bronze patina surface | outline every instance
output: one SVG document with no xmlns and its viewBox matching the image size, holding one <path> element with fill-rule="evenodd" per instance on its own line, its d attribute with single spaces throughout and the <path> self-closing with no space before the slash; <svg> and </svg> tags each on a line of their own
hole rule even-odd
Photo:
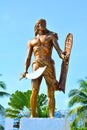
<svg viewBox="0 0 87 130">
<path fill-rule="evenodd" d="M 55 91 L 57 90 L 65 92 L 64 91 L 66 90 L 62 89 L 65 87 L 60 86 L 58 81 L 56 79 L 54 64 L 54 60 L 52 58 L 52 51 L 54 47 L 58 54 L 58 55 L 64 62 L 67 61 L 68 56 L 67 58 L 66 52 L 63 52 L 60 48 L 58 42 L 58 35 L 54 32 L 51 31 L 46 28 L 46 21 L 45 19 L 41 19 L 37 21 L 34 28 L 35 36 L 35 37 L 28 42 L 28 47 L 26 59 L 25 61 L 24 72 L 21 76 L 21 79 L 25 77 L 27 72 L 28 72 L 28 67 L 29 69 L 32 53 L 34 53 L 35 60 L 33 61 L 32 68 L 33 71 L 37 70 L 39 67 L 43 67 L 46 66 L 46 69 L 41 76 L 36 79 L 32 79 L 32 92 L 30 100 L 31 112 L 31 117 L 36 117 L 36 111 L 37 101 L 37 97 L 39 90 L 42 79 L 44 76 L 47 86 L 48 103 L 49 111 L 49 115 L 51 118 L 54 117 L 55 101 Z"/>
</svg>

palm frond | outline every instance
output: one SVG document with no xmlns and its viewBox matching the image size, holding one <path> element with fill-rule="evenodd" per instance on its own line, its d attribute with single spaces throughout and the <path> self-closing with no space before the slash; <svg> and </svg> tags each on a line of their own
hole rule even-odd
<svg viewBox="0 0 87 130">
<path fill-rule="evenodd" d="M 85 100 L 81 97 L 79 96 L 75 96 L 71 98 L 68 104 L 69 107 L 71 107 L 78 103 L 81 103 Z"/>
<path fill-rule="evenodd" d="M 8 105 L 15 109 L 23 110 L 21 109 L 23 109 L 22 105 L 21 107 L 19 102 L 19 105 L 17 101 L 15 102 L 8 102 Z"/>
<path fill-rule="evenodd" d="M 83 122 L 87 115 L 87 77 L 86 80 L 79 80 L 79 87 L 80 85 L 79 89 L 74 89 L 69 92 L 70 101 L 69 102 L 69 107 L 71 107 L 72 109 L 69 111 L 68 116 L 72 116 L 74 113 L 76 116 L 76 118 L 72 121 L 71 125 L 71 129 L 74 130 L 77 128 L 73 129 L 73 128 L 77 126 L 75 125 L 77 125 L 79 121 L 83 120 Z M 72 108 L 73 106 L 76 108 Z M 76 107 L 75 105 L 76 103 Z M 78 105 L 80 106 L 77 106 Z"/>
<path fill-rule="evenodd" d="M 9 105 L 14 108 L 17 109 L 17 108 L 22 109 L 24 105 L 25 106 L 28 107 L 28 105 L 29 99 L 27 102 L 27 99 L 23 92 L 17 91 L 13 94 L 12 95 L 10 99 Z"/>
<path fill-rule="evenodd" d="M 0 97 L 6 96 L 10 96 L 10 94 L 6 92 L 2 91 L 0 91 Z"/>
<path fill-rule="evenodd" d="M 8 113 L 7 112 L 6 117 L 15 118 L 20 117 L 17 115 L 12 113 Z"/>
<path fill-rule="evenodd" d="M 69 102 L 68 105 L 70 107 L 71 107 L 78 103 L 83 104 L 87 104 L 87 93 L 82 92 L 84 91 L 77 90 L 79 91 L 71 90 L 69 94 L 71 94 L 69 96 L 71 97 Z"/>
<path fill-rule="evenodd" d="M 79 113 L 79 117 L 78 114 L 74 120 L 73 120 L 70 126 L 72 127 L 70 128 L 74 128 L 76 126 L 77 127 L 79 125 L 77 125 L 81 120 L 82 118 L 83 120 L 81 126 L 84 122 L 84 119 L 87 117 L 84 116 L 85 112 L 86 111 Z"/>
<path fill-rule="evenodd" d="M 7 108 L 6 110 L 6 114 L 7 113 L 11 112 L 10 113 L 18 114 L 20 111 L 16 109 L 16 110 L 11 108 Z"/>
<path fill-rule="evenodd" d="M 74 97 L 72 96 L 77 95 L 81 92 L 77 89 L 74 89 L 70 91 L 68 95 L 70 97 Z"/>
<path fill-rule="evenodd" d="M 74 89 L 69 92 L 68 96 L 71 97 L 75 96 L 76 95 L 81 95 L 79 96 L 83 95 L 83 97 L 87 98 L 87 88 L 83 89 L 79 90 L 81 89 Z"/>
<path fill-rule="evenodd" d="M 87 99 L 87 92 L 85 90 L 81 90 L 79 94 L 80 96 L 86 99 Z"/>
<path fill-rule="evenodd" d="M 43 106 L 46 105 L 47 101 L 47 95 L 43 94 L 39 94 L 41 95 L 38 95 L 38 101 L 37 101 L 39 106 Z"/>
<path fill-rule="evenodd" d="M 4 108 L 0 103 L 0 110 L 3 110 Z"/>
<path fill-rule="evenodd" d="M 5 110 L 3 106 L 0 104 L 0 115 L 4 115 L 5 114 Z"/>
<path fill-rule="evenodd" d="M 87 86 L 83 88 L 81 88 L 81 92 L 85 93 L 87 96 Z"/>
<path fill-rule="evenodd" d="M 0 81 L 0 86 L 2 89 L 6 89 L 6 84 L 2 81 Z"/>
<path fill-rule="evenodd" d="M 72 109 L 68 112 L 67 117 L 71 116 L 72 115 L 77 113 L 77 108 L 74 108 Z"/>
<path fill-rule="evenodd" d="M 5 116 L 8 117 L 12 118 L 21 117 L 20 112 L 20 110 L 15 109 L 17 110 L 11 108 L 7 108 L 6 111 Z"/>
<path fill-rule="evenodd" d="M 48 114 L 47 107 L 48 109 L 47 104 L 47 95 L 43 94 L 39 94 L 41 95 L 38 95 L 37 102 L 37 117 L 48 117 Z"/>
<path fill-rule="evenodd" d="M 82 105 L 84 106 L 79 106 L 77 109 L 77 113 L 78 115 L 82 113 L 86 113 L 84 114 L 87 115 L 87 105 Z"/>
<path fill-rule="evenodd" d="M 4 130 L 4 128 L 0 123 L 0 130 Z"/>
<path fill-rule="evenodd" d="M 86 88 L 87 90 L 87 79 L 85 80 L 79 80 L 80 90 L 82 88 Z"/>
<path fill-rule="evenodd" d="M 81 113 L 86 112 L 87 108 L 87 105 L 83 105 L 85 106 L 79 106 L 72 109 L 68 112 L 68 116 L 73 115 L 71 114 L 75 114 L 79 115 Z"/>
</svg>

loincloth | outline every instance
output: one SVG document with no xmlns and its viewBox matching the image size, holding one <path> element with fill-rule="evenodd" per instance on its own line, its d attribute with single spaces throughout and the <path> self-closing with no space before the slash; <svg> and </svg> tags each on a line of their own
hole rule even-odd
<svg viewBox="0 0 87 130">
<path fill-rule="evenodd" d="M 44 71 L 42 75 L 45 79 L 47 83 L 54 87 L 56 91 L 56 88 L 58 88 L 58 84 L 59 84 L 57 80 L 56 81 L 56 77 L 54 65 L 54 61 L 51 59 L 43 59 L 37 58 L 39 59 L 35 59 L 33 62 L 32 66 L 36 65 L 34 66 L 36 66 L 35 70 L 39 68 L 40 67 L 42 67 L 47 66 L 45 71 Z"/>
</svg>

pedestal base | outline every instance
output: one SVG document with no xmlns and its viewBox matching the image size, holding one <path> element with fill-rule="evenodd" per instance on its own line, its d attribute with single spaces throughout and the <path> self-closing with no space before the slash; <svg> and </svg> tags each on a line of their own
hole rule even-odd
<svg viewBox="0 0 87 130">
<path fill-rule="evenodd" d="M 69 124 L 68 120 L 59 118 L 22 118 L 20 121 L 20 130 L 70 130 Z"/>
</svg>

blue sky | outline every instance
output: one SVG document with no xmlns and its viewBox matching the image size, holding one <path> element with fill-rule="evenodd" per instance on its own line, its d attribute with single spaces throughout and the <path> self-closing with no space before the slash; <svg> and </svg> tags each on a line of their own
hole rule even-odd
<svg viewBox="0 0 87 130">
<path fill-rule="evenodd" d="M 0 77 L 0 80 L 2 80 L 6 83 L 7 87 L 6 91 L 10 93 L 14 93 L 17 90 L 24 91 L 28 91 L 26 90 L 31 89 L 31 81 L 27 79 L 27 80 L 23 79 L 22 81 L 19 81 L 20 73 L 23 72 L 24 68 L 24 63 L 26 55 L 27 48 L 27 44 L 28 40 L 33 38 L 34 36 L 34 27 L 35 23 L 38 19 L 42 18 L 46 19 L 47 23 L 47 28 L 52 31 L 58 33 L 59 38 L 58 42 L 62 51 L 64 48 L 64 42 L 67 34 L 70 32 L 73 34 L 73 44 L 72 51 L 70 59 L 69 69 L 67 78 L 66 89 L 66 93 L 64 94 L 61 92 L 57 92 L 55 93 L 56 101 L 56 107 L 58 110 L 61 109 L 67 109 L 68 95 L 69 91 L 74 88 L 78 88 L 79 84 L 77 83 L 79 79 L 84 79 L 87 75 L 86 69 L 87 67 L 87 59 L 86 61 L 87 53 L 87 1 L 85 0 L 80 0 L 82 1 L 76 0 L 65 0 L 67 1 L 61 0 L 52 0 L 54 1 L 48 0 L 36 0 L 38 1 L 32 0 L 14 0 L 16 1 L 8 0 L 9 1 L 4 0 L 0 2 L 0 72 L 2 75 L 2 77 Z M 58 56 L 55 50 L 53 50 L 53 58 L 55 62 L 55 67 L 56 71 L 57 79 L 59 79 L 59 77 L 61 66 L 61 60 Z M 41 85 L 40 92 L 41 93 L 45 93 L 46 95 L 46 85 L 44 79 Z M 0 100 L 0 104 L 1 102 L 6 108 L 7 106 L 8 99 L 5 97 Z M 31 66 L 28 71 L 31 72 Z"/>
</svg>

